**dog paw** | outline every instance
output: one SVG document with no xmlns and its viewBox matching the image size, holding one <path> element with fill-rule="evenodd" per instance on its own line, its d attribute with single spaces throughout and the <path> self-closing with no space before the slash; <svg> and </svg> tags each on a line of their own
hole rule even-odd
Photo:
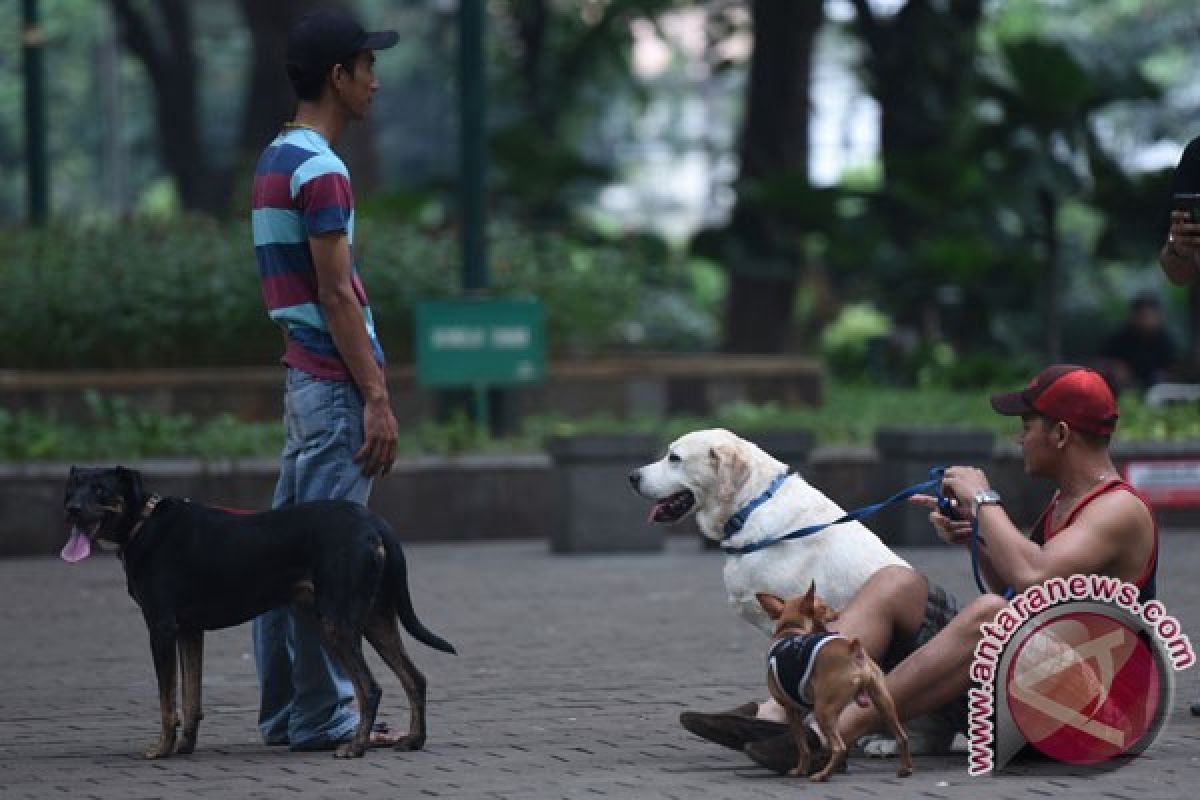
<svg viewBox="0 0 1200 800">
<path fill-rule="evenodd" d="M 194 736 L 189 737 L 185 735 L 179 742 L 175 748 L 174 753 L 177 755 L 185 755 L 190 754 L 194 751 L 196 743 L 196 737 Z"/>
<path fill-rule="evenodd" d="M 174 753 L 174 742 L 165 743 L 161 742 L 143 753 L 145 758 L 150 760 L 169 757 Z"/>
<path fill-rule="evenodd" d="M 352 741 L 338 746 L 334 751 L 334 758 L 359 758 L 364 755 L 366 748 Z"/>
<path fill-rule="evenodd" d="M 423 747 L 425 740 L 425 736 L 411 734 L 399 738 L 392 747 L 399 751 L 416 751 Z"/>
<path fill-rule="evenodd" d="M 912 767 L 905 767 L 901 766 L 897 771 L 897 776 L 902 778 L 911 776 L 913 773 Z"/>
</svg>

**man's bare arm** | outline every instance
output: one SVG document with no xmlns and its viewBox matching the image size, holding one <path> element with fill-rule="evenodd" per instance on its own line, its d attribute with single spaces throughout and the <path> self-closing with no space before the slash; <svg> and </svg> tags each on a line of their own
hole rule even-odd
<svg viewBox="0 0 1200 800">
<path fill-rule="evenodd" d="M 1011 581 L 1017 592 L 1054 577 L 1065 577 L 1074 574 L 1109 574 L 1132 581 L 1137 576 L 1115 574 L 1122 562 L 1122 556 L 1140 544 L 1142 535 L 1152 524 L 1144 505 L 1125 491 L 1098 496 L 1082 510 L 1073 522 L 1042 546 L 1026 539 L 1012 526 L 1006 515 L 989 506 L 980 509 L 980 529 L 988 539 L 987 560 L 997 574 Z"/>
<path fill-rule="evenodd" d="M 394 461 L 398 426 L 392 412 L 384 374 L 375 359 L 361 305 L 352 285 L 352 263 L 348 241 L 344 232 L 310 236 L 309 242 L 317 278 L 319 303 L 334 342 L 364 400 L 364 444 L 355 457 L 367 475 L 386 474 Z"/>
</svg>

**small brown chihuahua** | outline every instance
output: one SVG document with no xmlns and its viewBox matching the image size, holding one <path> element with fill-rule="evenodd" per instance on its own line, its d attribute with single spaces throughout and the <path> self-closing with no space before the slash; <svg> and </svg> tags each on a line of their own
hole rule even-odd
<svg viewBox="0 0 1200 800">
<path fill-rule="evenodd" d="M 768 686 L 771 696 L 786 710 L 788 722 L 799 753 L 799 763 L 788 775 L 799 777 L 807 775 L 812 761 L 805 718 L 811 710 L 821 734 L 830 747 L 830 757 L 826 766 L 811 776 L 813 782 L 824 782 L 845 763 L 847 750 L 837 726 L 840 713 L 852 699 L 865 708 L 869 696 L 895 738 L 900 754 L 899 778 L 912 775 L 912 762 L 907 735 L 899 721 L 893 701 L 885 686 L 882 671 L 866 653 L 857 639 L 848 639 L 828 630 L 826 625 L 838 616 L 815 595 L 815 582 L 805 594 L 785 601 L 774 595 L 759 592 L 756 596 L 762 608 L 777 625 L 769 653 Z"/>
</svg>

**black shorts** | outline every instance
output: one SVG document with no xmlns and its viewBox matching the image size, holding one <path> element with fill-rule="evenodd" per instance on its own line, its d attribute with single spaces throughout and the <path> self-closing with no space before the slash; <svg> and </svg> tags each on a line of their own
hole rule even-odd
<svg viewBox="0 0 1200 800">
<path fill-rule="evenodd" d="M 910 638 L 893 640 L 880 664 L 883 670 L 888 673 L 901 662 L 930 641 L 960 612 L 960 606 L 956 597 L 927 578 L 928 588 L 927 599 L 922 620 L 918 629 Z M 966 693 L 937 711 L 959 732 L 966 733 L 969 719 Z"/>
</svg>

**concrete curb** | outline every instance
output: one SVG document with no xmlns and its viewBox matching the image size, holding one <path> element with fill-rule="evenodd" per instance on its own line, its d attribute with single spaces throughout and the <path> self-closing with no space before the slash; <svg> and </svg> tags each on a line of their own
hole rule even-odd
<svg viewBox="0 0 1200 800">
<path fill-rule="evenodd" d="M 442 541 L 536 539 L 551 542 L 562 535 L 569 511 L 593 514 L 600 506 L 616 508 L 624 501 L 635 501 L 626 483 L 625 472 L 644 461 L 629 462 L 602 479 L 592 475 L 584 492 L 595 499 L 594 503 L 575 504 L 564 490 L 565 474 L 546 452 L 410 458 L 397 461 L 392 473 L 376 482 L 370 506 L 388 519 L 406 541 Z M 63 482 L 71 464 L 65 462 L 0 463 L 0 556 L 56 554 L 66 538 L 61 515 Z M 147 459 L 127 461 L 124 465 L 144 471 L 153 490 L 226 507 L 261 509 L 269 506 L 279 466 L 275 459 Z M 873 503 L 900 486 L 875 447 L 816 447 L 805 464 L 792 463 L 807 479 L 847 509 Z M 989 476 L 1004 498 L 1005 509 L 1019 526 L 1029 527 L 1050 496 L 1047 484 L 1024 477 L 1020 451 L 1010 442 L 1001 441 L 993 448 Z M 1119 443 L 1113 447 L 1119 467 L 1132 460 L 1200 459 L 1200 441 L 1163 443 L 1141 442 Z M 1159 523 L 1164 528 L 1200 528 L 1200 508 L 1158 508 Z M 897 544 L 900 531 L 877 519 L 869 524 L 889 544 Z M 661 533 L 698 536 L 693 521 L 688 520 Z M 933 534 L 923 528 L 907 538 L 907 544 L 935 544 Z M 917 510 L 896 510 L 923 524 Z M 639 500 L 635 509 L 639 522 L 645 511 Z"/>
</svg>

